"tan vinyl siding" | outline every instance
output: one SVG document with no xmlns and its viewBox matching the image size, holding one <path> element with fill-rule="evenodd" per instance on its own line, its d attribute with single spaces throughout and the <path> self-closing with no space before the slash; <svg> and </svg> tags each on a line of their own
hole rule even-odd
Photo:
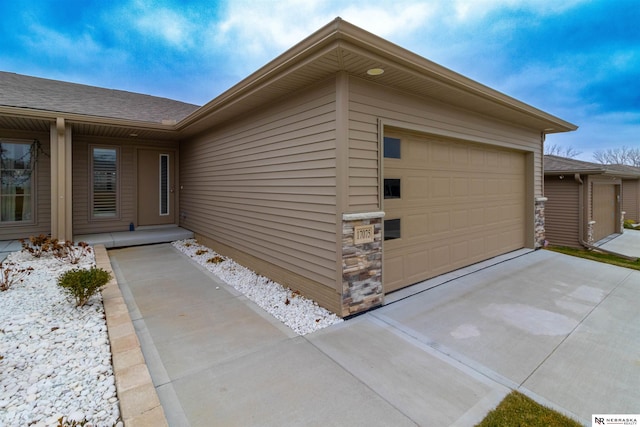
<svg viewBox="0 0 640 427">
<path fill-rule="evenodd" d="M 350 154 L 350 201 L 349 210 L 353 212 L 369 211 L 379 209 L 378 182 L 378 121 L 398 127 L 449 137 L 528 151 L 534 154 L 535 179 L 534 184 L 534 197 L 542 196 L 542 157 L 539 131 L 518 127 L 463 110 L 435 101 L 422 99 L 412 95 L 387 88 L 353 77 L 350 82 L 350 127 L 349 132 Z"/>
<path fill-rule="evenodd" d="M 619 185 L 614 184 L 609 180 L 603 182 L 594 179 L 591 189 L 592 193 L 591 198 L 591 204 L 592 220 L 596 222 L 593 227 L 594 241 L 596 242 L 610 235 L 619 231 L 619 215 L 617 207 L 617 196 Z"/>
<path fill-rule="evenodd" d="M 629 219 L 640 223 L 640 180 L 635 179 L 633 180 L 622 180 L 622 202 L 623 206 L 622 209 L 625 213 L 625 219 Z"/>
<path fill-rule="evenodd" d="M 85 234 L 121 231 L 128 231 L 130 222 L 137 225 L 136 218 L 137 211 L 136 166 L 136 153 L 138 147 L 153 147 L 177 150 L 177 143 L 133 140 L 118 140 L 103 138 L 89 138 L 82 136 L 74 136 L 72 144 L 73 168 L 73 234 Z M 118 215 L 114 218 L 91 218 L 91 191 L 92 179 L 90 175 L 90 147 L 119 147 L 118 170 Z"/>
<path fill-rule="evenodd" d="M 335 82 L 332 80 L 255 113 L 190 140 L 181 143 L 180 160 L 181 201 L 180 205 L 181 225 L 216 242 L 221 246 L 238 251 L 271 267 L 271 273 L 277 270 L 279 279 L 290 282 L 284 284 L 295 288 L 300 277 L 327 287 L 329 292 L 319 290 L 319 303 L 336 309 L 338 298 L 336 291 L 336 213 Z M 292 272 L 287 280 L 286 271 Z"/>
<path fill-rule="evenodd" d="M 50 137 L 48 133 L 38 133 L 11 131 L 4 130 L 0 132 L 0 138 L 14 139 L 26 142 L 30 142 L 36 139 L 40 142 L 42 150 L 37 156 L 37 160 L 35 168 L 34 208 L 33 212 L 34 220 L 23 224 L 18 223 L 4 224 L 0 224 L 0 240 L 10 240 L 24 238 L 34 235 L 45 234 L 51 234 L 51 188 L 50 184 L 51 180 L 50 147 Z"/>
<path fill-rule="evenodd" d="M 545 227 L 546 239 L 550 244 L 560 246 L 581 247 L 579 240 L 579 193 L 582 189 L 576 181 L 570 176 L 561 180 L 556 176 L 549 176 L 545 178 L 545 195 L 548 199 L 545 205 Z"/>
</svg>

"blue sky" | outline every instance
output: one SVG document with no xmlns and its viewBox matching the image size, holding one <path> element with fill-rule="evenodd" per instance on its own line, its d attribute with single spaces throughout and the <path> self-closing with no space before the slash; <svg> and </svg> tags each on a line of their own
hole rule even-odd
<svg viewBox="0 0 640 427">
<path fill-rule="evenodd" d="M 376 1 L 372 0 L 276 0 L 272 1 L 150 0 L 13 0 L 0 2 L 0 70 L 166 97 L 203 105 L 337 16 L 466 76 L 580 126 L 577 132 L 549 136 L 546 143 L 581 150 L 580 159 L 592 160 L 592 152 L 609 148 L 640 146 L 640 2 L 636 0 L 419 0 Z"/>
</svg>

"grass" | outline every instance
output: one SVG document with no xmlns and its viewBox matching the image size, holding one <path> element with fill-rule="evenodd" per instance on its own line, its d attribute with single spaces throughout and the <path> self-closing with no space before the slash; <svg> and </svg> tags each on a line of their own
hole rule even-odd
<svg viewBox="0 0 640 427">
<path fill-rule="evenodd" d="M 565 254 L 587 259 L 601 262 L 613 265 L 630 268 L 631 269 L 640 270 L 640 259 L 633 261 L 611 254 L 600 252 L 560 246 L 548 246 L 546 249 Z"/>
<path fill-rule="evenodd" d="M 486 418 L 475 427 L 512 427 L 516 426 L 521 427 L 581 427 L 582 425 L 574 420 L 555 411 L 539 404 L 517 391 L 513 391 L 503 399 L 501 403 L 485 417 Z"/>
</svg>

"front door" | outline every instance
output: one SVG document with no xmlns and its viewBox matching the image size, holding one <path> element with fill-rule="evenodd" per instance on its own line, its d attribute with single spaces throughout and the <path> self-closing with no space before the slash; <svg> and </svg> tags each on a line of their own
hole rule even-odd
<svg viewBox="0 0 640 427">
<path fill-rule="evenodd" d="M 174 152 L 166 150 L 146 149 L 138 149 L 138 171 L 137 176 L 138 186 L 137 190 L 138 196 L 137 206 L 138 210 L 138 226 L 175 224 L 175 202 L 174 183 L 175 177 Z"/>
</svg>

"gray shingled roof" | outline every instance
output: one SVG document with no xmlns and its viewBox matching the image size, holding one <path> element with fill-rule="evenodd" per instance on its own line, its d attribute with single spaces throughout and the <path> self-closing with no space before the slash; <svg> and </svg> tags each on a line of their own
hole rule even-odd
<svg viewBox="0 0 640 427">
<path fill-rule="evenodd" d="M 606 165 L 557 156 L 551 155 L 544 155 L 544 173 L 578 173 L 601 174 L 606 174 L 627 177 L 634 179 L 636 177 L 640 178 L 640 168 L 626 165 Z"/>
<path fill-rule="evenodd" d="M 157 123 L 167 120 L 178 122 L 199 108 L 199 106 L 169 99 L 119 90 L 108 89 L 54 80 L 40 78 L 0 71 L 0 106 L 4 106 L 65 113 L 70 113 L 101 117 Z"/>
<path fill-rule="evenodd" d="M 609 169 L 616 171 L 621 172 L 627 175 L 635 175 L 639 177 L 640 177 L 640 167 L 636 167 L 628 165 L 621 165 L 615 164 L 617 165 L 607 165 L 606 167 Z"/>
<path fill-rule="evenodd" d="M 603 173 L 607 170 L 604 165 L 563 157 L 551 155 L 544 155 L 544 171 L 547 172 L 582 172 Z"/>
</svg>

